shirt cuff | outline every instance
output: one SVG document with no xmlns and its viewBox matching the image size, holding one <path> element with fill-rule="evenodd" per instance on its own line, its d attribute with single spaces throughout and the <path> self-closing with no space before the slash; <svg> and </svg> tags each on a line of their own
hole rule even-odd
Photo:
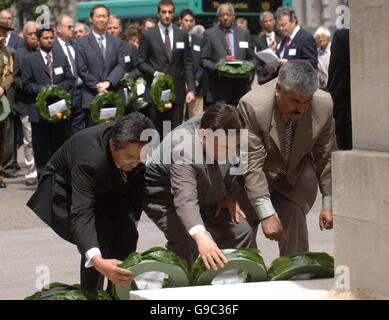
<svg viewBox="0 0 389 320">
<path fill-rule="evenodd" d="M 269 196 L 262 196 L 262 197 L 251 199 L 250 200 L 251 205 L 256 209 L 256 214 L 257 212 L 258 217 L 261 221 L 271 216 L 276 215 L 276 212 L 272 204 L 271 200 Z"/>
<path fill-rule="evenodd" d="M 189 230 L 189 233 L 192 237 L 192 239 L 195 235 L 196 234 L 201 231 L 206 231 L 205 227 L 202 225 L 197 225 L 193 227 Z"/>
<path fill-rule="evenodd" d="M 154 78 L 156 75 L 159 71 L 155 71 L 154 74 Z"/>
<path fill-rule="evenodd" d="M 101 257 L 101 252 L 99 248 L 95 247 L 90 249 L 85 253 L 86 259 L 85 268 L 95 267 L 92 261 L 93 257 L 100 255 Z"/>
<path fill-rule="evenodd" d="M 323 211 L 324 210 L 331 210 L 333 209 L 332 202 L 332 194 L 326 194 L 328 195 L 323 195 L 322 204 Z"/>
</svg>

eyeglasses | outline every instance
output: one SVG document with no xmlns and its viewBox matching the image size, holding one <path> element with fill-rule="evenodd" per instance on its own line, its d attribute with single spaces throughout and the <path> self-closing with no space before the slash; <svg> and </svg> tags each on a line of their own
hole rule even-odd
<svg viewBox="0 0 389 320">
<path fill-rule="evenodd" d="M 75 28 L 74 27 L 73 25 L 68 25 L 70 26 L 66 26 L 66 28 L 71 29 Z"/>
</svg>

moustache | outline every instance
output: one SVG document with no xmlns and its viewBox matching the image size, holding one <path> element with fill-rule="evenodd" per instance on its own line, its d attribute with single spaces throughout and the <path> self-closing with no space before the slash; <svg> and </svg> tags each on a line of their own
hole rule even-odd
<svg viewBox="0 0 389 320">
<path fill-rule="evenodd" d="M 298 115 L 302 115 L 300 114 L 302 113 L 296 110 L 291 112 L 293 113 L 292 114 Z"/>
</svg>

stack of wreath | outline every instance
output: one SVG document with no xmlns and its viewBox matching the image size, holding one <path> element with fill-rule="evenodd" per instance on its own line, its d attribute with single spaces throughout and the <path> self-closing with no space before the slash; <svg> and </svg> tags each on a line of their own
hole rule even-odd
<svg viewBox="0 0 389 320">
<path fill-rule="evenodd" d="M 112 121 L 116 121 L 122 117 L 124 113 L 124 103 L 122 98 L 116 93 L 112 91 L 102 92 L 98 93 L 96 97 L 92 101 L 90 105 L 90 114 L 93 121 L 98 124 Z M 101 114 L 101 110 L 105 108 L 116 108 L 115 116 L 111 117 L 107 119 L 102 119 Z"/>
<path fill-rule="evenodd" d="M 136 81 L 128 74 L 130 73 L 125 73 L 125 74 L 121 80 L 122 84 L 127 88 L 127 94 L 128 92 L 126 103 L 128 105 L 130 105 L 136 101 L 137 107 L 138 109 L 142 109 L 147 106 L 148 103 L 145 101 L 143 96 L 144 94 L 144 89 L 139 90 L 139 88 L 145 88 L 146 84 L 146 81 L 141 77 L 136 80 Z"/>
<path fill-rule="evenodd" d="M 154 78 L 151 85 L 151 98 L 152 102 L 157 108 L 161 112 L 165 111 L 172 108 L 172 104 L 175 100 L 176 96 L 175 95 L 175 87 L 173 79 L 170 75 L 161 75 Z M 162 92 L 166 90 L 170 90 L 169 98 L 165 100 L 162 100 Z"/>
<path fill-rule="evenodd" d="M 52 84 L 54 85 L 47 85 L 41 88 L 38 93 L 35 103 L 35 107 L 40 116 L 44 119 L 50 122 L 56 123 L 62 119 L 66 119 L 70 116 L 71 112 L 71 96 L 65 89 L 60 86 Z M 65 100 L 66 106 L 66 110 L 59 112 L 54 115 L 50 115 L 49 106 L 53 103 L 60 100 Z"/>
<path fill-rule="evenodd" d="M 232 56 L 228 56 L 225 58 L 220 59 L 216 65 L 216 69 L 221 76 L 229 78 L 237 79 L 248 78 L 252 73 L 254 69 L 254 64 L 248 61 L 244 60 L 239 60 Z"/>
</svg>

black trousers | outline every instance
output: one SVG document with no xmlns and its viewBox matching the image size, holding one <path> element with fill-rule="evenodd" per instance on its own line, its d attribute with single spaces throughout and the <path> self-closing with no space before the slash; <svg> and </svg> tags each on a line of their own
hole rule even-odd
<svg viewBox="0 0 389 320">
<path fill-rule="evenodd" d="M 82 107 L 82 89 L 77 89 L 79 90 L 74 90 L 72 96 L 72 106 L 71 113 L 69 121 L 69 136 L 71 136 L 75 134 L 85 128 L 85 124 L 84 119 L 85 116 Z"/>
<path fill-rule="evenodd" d="M 54 123 L 45 122 L 31 123 L 32 133 L 32 139 L 34 159 L 37 172 L 39 177 L 43 171 L 45 166 L 50 159 L 53 154 L 59 149 L 68 138 L 68 120 L 62 120 L 57 123 L 53 124 Z"/>
<path fill-rule="evenodd" d="M 151 104 L 150 103 L 148 107 L 149 109 L 148 113 L 156 129 L 159 133 L 162 142 L 163 136 L 163 121 L 169 121 L 171 126 L 171 130 L 182 124 L 183 120 L 183 104 L 174 104 L 172 109 L 168 109 L 161 113 L 156 107 Z M 169 133 L 170 132 L 165 132 L 165 134 Z"/>
<path fill-rule="evenodd" d="M 138 235 L 134 222 L 118 205 L 115 209 L 115 202 L 104 202 L 96 200 L 95 218 L 95 222 L 99 245 L 100 250 L 104 259 L 117 259 L 122 261 L 129 256 L 128 255 L 136 250 Z M 104 281 L 104 276 L 97 271 L 94 267 L 86 268 L 85 265 L 86 259 L 84 254 L 82 254 L 81 259 L 80 281 L 82 290 L 98 290 L 103 289 Z M 107 290 L 110 291 L 112 284 L 109 280 Z"/>
</svg>

